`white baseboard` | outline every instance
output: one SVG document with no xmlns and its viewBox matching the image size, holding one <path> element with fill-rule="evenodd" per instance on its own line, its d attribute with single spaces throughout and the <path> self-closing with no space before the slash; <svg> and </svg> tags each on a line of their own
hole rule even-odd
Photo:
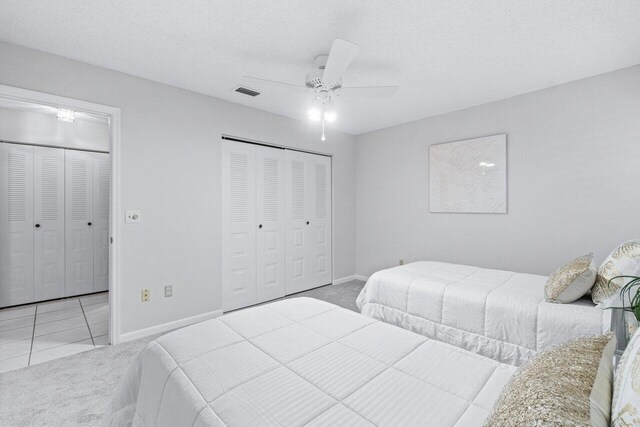
<svg viewBox="0 0 640 427">
<path fill-rule="evenodd" d="M 352 276 L 347 276 L 342 278 L 336 279 L 334 279 L 332 283 L 333 285 L 337 285 L 349 282 L 349 281 L 356 280 L 356 276 L 354 275 L 350 275 Z"/>
<path fill-rule="evenodd" d="M 169 331 L 203 321 L 219 317 L 222 315 L 222 309 L 174 321 L 139 330 L 122 334 L 121 334 L 117 343 L 122 343 L 151 335 Z"/>
<path fill-rule="evenodd" d="M 356 273 L 355 278 L 357 280 L 364 281 L 366 282 L 369 278 L 369 276 L 357 275 Z"/>
</svg>

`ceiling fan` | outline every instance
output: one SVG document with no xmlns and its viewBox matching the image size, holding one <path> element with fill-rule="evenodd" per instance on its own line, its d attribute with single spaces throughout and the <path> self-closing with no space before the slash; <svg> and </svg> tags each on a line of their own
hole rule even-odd
<svg viewBox="0 0 640 427">
<path fill-rule="evenodd" d="M 377 97 L 384 98 L 393 96 L 398 90 L 398 86 L 348 87 L 343 87 L 342 80 L 344 73 L 356 55 L 359 49 L 357 44 L 337 38 L 333 43 L 329 55 L 324 54 L 316 56 L 315 61 L 316 68 L 306 74 L 305 85 L 299 85 L 247 76 L 242 77 L 258 84 L 264 84 L 299 91 L 312 91 L 314 95 L 312 106 L 308 113 L 310 119 L 322 122 L 322 135 L 321 140 L 325 142 L 325 121 L 333 122 L 336 118 L 334 103 L 334 97 Z"/>
</svg>

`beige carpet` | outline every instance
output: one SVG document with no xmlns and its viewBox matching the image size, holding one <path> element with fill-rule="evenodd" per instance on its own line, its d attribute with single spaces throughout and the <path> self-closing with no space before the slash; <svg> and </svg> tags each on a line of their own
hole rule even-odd
<svg viewBox="0 0 640 427">
<path fill-rule="evenodd" d="M 49 426 L 100 425 L 104 410 L 110 399 L 116 385 L 134 358 L 145 345 L 158 336 L 153 336 L 115 346 L 109 346 L 64 358 L 5 373 L 0 375 L 0 426 Z M 327 301 L 355 311 L 355 299 L 365 283 L 356 281 L 339 285 L 331 285 L 298 294 L 294 296 L 307 296 Z"/>
</svg>

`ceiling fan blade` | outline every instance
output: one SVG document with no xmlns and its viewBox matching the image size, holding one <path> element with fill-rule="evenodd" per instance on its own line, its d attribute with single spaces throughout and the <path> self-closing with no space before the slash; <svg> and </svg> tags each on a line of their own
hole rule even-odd
<svg viewBox="0 0 640 427">
<path fill-rule="evenodd" d="M 283 82 L 268 80 L 254 77 L 246 76 L 241 77 L 245 80 L 250 81 L 258 85 L 265 85 L 283 88 L 292 90 L 307 91 L 310 89 L 305 86 L 297 85 Z"/>
<path fill-rule="evenodd" d="M 359 49 L 358 45 L 341 39 L 336 39 L 333 43 L 324 71 L 322 81 L 323 85 L 330 87 L 342 78 L 346 70 L 356 55 Z"/>
<path fill-rule="evenodd" d="M 373 87 L 343 87 L 337 91 L 336 91 L 340 97 L 366 97 L 371 98 L 375 97 L 382 98 L 388 98 L 392 97 L 396 94 L 399 89 L 399 86 L 377 86 Z"/>
</svg>

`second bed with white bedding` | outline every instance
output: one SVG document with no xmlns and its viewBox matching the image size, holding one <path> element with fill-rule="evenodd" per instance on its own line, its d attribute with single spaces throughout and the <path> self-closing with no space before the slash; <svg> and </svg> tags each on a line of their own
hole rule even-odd
<svg viewBox="0 0 640 427">
<path fill-rule="evenodd" d="M 553 345 L 584 336 L 606 333 L 610 327 L 611 312 L 596 308 L 590 299 L 585 298 L 570 304 L 547 303 L 544 298 L 544 286 L 548 277 L 543 276 L 488 269 L 463 265 L 423 261 L 379 271 L 371 276 L 357 299 L 357 304 L 363 314 L 509 364 L 520 365 L 537 353 Z"/>
<path fill-rule="evenodd" d="M 159 426 L 397 426 L 482 426 L 504 386 L 515 371 L 513 367 L 378 321 L 322 301 L 306 298 L 294 298 L 243 310 L 173 332 L 150 343 L 126 374 L 117 390 L 107 415 L 107 422 L 112 425 Z"/>
</svg>

